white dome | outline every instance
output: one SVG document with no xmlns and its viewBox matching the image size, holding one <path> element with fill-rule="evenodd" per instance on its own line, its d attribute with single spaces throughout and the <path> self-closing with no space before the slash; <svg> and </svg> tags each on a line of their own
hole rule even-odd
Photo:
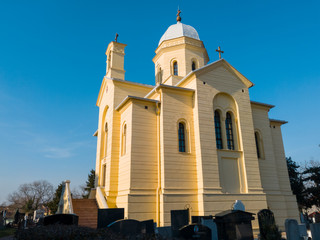
<svg viewBox="0 0 320 240">
<path fill-rule="evenodd" d="M 160 45 L 163 41 L 172 39 L 184 36 L 200 40 L 199 36 L 196 30 L 192 26 L 186 25 L 178 21 L 177 23 L 170 26 L 163 35 L 160 40 L 158 45 Z"/>
</svg>

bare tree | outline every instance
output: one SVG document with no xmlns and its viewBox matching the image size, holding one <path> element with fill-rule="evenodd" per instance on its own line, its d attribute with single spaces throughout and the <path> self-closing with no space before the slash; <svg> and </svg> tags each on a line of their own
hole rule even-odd
<svg viewBox="0 0 320 240">
<path fill-rule="evenodd" d="M 41 181 L 35 181 L 31 183 L 28 183 L 20 185 L 17 191 L 14 192 L 8 196 L 8 201 L 16 208 L 20 208 L 28 212 L 38 209 L 40 207 L 47 207 L 47 204 L 52 200 L 53 194 L 53 185 L 48 182 L 44 180 L 39 180 Z"/>
</svg>

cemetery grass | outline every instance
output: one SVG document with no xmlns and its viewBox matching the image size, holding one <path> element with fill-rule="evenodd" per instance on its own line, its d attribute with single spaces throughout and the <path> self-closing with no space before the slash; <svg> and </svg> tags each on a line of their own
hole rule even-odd
<svg viewBox="0 0 320 240">
<path fill-rule="evenodd" d="M 0 238 L 8 236 L 14 235 L 16 231 L 16 229 L 12 228 L 7 228 L 0 230 Z"/>
</svg>

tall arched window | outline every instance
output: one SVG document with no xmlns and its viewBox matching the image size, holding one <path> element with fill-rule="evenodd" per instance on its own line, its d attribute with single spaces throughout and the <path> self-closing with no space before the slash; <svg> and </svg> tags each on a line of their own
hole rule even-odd
<svg viewBox="0 0 320 240">
<path fill-rule="evenodd" d="M 226 115 L 225 125 L 226 127 L 227 142 L 227 146 L 229 150 L 234 150 L 234 140 L 233 136 L 232 119 L 231 114 L 228 112 Z"/>
<path fill-rule="evenodd" d="M 105 139 L 104 143 L 105 147 L 104 145 L 105 149 L 105 153 L 104 153 L 106 158 L 107 154 L 107 150 L 108 144 L 108 124 L 106 121 L 105 126 Z"/>
<path fill-rule="evenodd" d="M 196 70 L 196 65 L 195 61 L 192 61 L 192 71 Z"/>
<path fill-rule="evenodd" d="M 257 132 L 255 132 L 255 141 L 256 145 L 257 157 L 260 158 L 261 156 L 260 151 L 260 147 L 259 144 L 260 146 L 259 142 L 260 138 L 259 137 L 259 133 Z"/>
<path fill-rule="evenodd" d="M 126 153 L 126 141 L 127 129 L 127 125 L 125 124 L 123 125 L 122 138 L 122 142 L 121 147 L 122 147 L 121 151 L 121 155 L 125 155 Z"/>
<path fill-rule="evenodd" d="M 179 152 L 186 152 L 186 146 L 185 131 L 185 127 L 184 123 L 180 122 L 179 125 L 178 135 L 179 139 Z"/>
<path fill-rule="evenodd" d="M 178 64 L 176 60 L 173 64 L 173 74 L 177 76 L 178 76 Z"/>
<path fill-rule="evenodd" d="M 219 111 L 216 110 L 214 113 L 215 132 L 216 140 L 216 145 L 217 149 L 223 149 L 223 144 L 221 130 L 221 126 L 220 115 Z"/>
</svg>

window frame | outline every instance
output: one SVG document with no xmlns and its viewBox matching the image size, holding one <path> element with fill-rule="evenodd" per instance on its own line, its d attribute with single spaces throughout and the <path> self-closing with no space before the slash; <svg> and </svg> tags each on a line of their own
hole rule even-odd
<svg viewBox="0 0 320 240">
<path fill-rule="evenodd" d="M 223 137 L 221 125 L 221 116 L 220 111 L 216 109 L 214 112 L 214 120 L 215 132 L 216 144 L 216 148 L 220 150 L 221 149 L 223 149 Z M 217 113 L 218 115 L 218 116 L 216 115 Z"/>
<path fill-rule="evenodd" d="M 226 112 L 225 126 L 226 134 L 227 146 L 226 146 L 228 150 L 235 150 L 235 140 L 233 122 L 233 115 L 230 111 Z"/>
</svg>

